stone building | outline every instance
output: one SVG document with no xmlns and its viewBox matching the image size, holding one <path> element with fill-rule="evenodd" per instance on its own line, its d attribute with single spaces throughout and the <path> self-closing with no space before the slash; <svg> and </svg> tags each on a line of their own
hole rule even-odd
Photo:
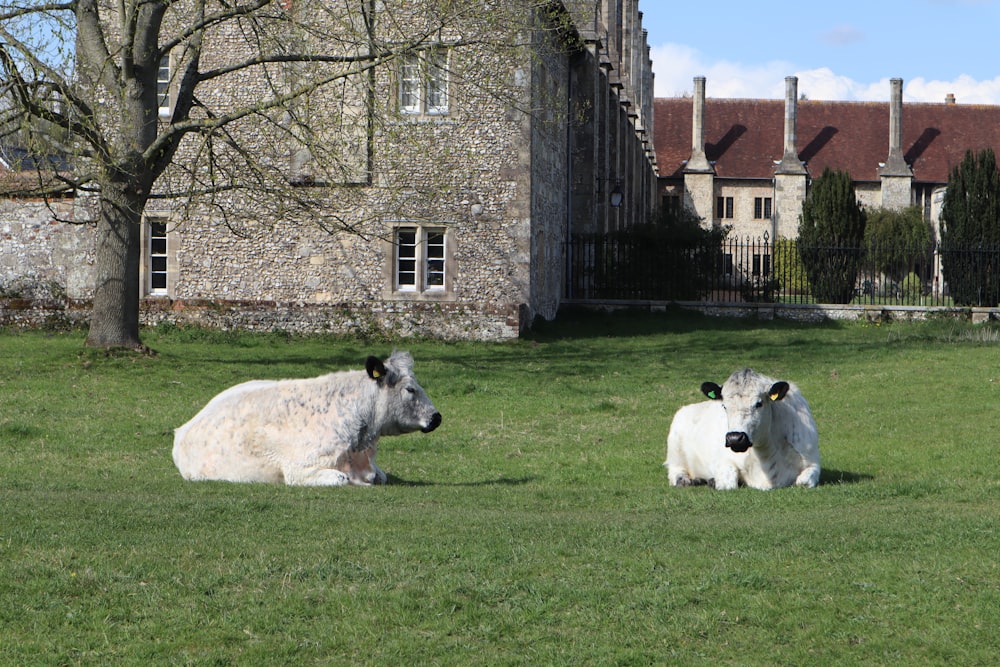
<svg viewBox="0 0 1000 667">
<path fill-rule="evenodd" d="M 664 206 L 689 206 L 709 225 L 729 225 L 739 237 L 796 238 L 801 210 L 811 179 L 820 175 L 826 167 L 851 173 L 859 202 L 870 208 L 923 207 L 925 218 L 935 226 L 950 169 L 962 160 L 966 151 L 990 147 L 1000 151 L 1000 106 L 958 104 L 952 95 L 940 103 L 903 103 L 901 79 L 891 79 L 889 103 L 816 101 L 799 98 L 796 77 L 787 77 L 785 101 L 757 99 L 714 99 L 706 96 L 706 79 L 697 77 L 692 98 L 662 98 L 655 100 L 656 150 L 660 176 L 659 191 Z"/>
<path fill-rule="evenodd" d="M 295 199 L 309 200 L 338 224 L 331 226 L 291 218 L 253 198 L 216 197 L 209 206 L 167 199 L 147 205 L 141 271 L 141 307 L 145 324 L 166 320 L 255 329 L 382 333 L 480 339 L 517 337 L 536 318 L 555 318 L 564 292 L 567 240 L 573 232 L 617 230 L 648 218 L 657 202 L 656 157 L 653 148 L 653 74 L 637 0 L 567 0 L 534 6 L 528 47 L 516 63 L 487 52 L 453 48 L 446 33 L 427 54 L 378 67 L 342 87 L 337 96 L 310 99 L 311 108 L 290 111 L 324 118 L 326 133 L 340 132 L 341 174 L 316 173 L 317 156 L 293 146 L 285 168 L 296 185 Z M 36 209 L 9 202 L 1 211 L 0 287 L 29 274 L 83 305 L 93 292 L 85 277 L 92 254 L 93 228 L 54 222 Z M 200 100 L 218 109 L 261 94 L 256 81 L 227 79 Z M 157 186 L 165 192 L 182 183 L 199 157 L 189 145 Z M 487 72 L 510 89 L 495 95 L 481 94 L 470 82 L 477 71 Z M 241 48 L 236 28 L 210 42 L 225 56 Z M 163 63 L 162 115 L 170 115 L 171 60 Z M 287 152 L 273 137 L 246 135 L 265 154 Z M 373 105 L 392 105 L 390 121 L 373 121 Z M 51 260 L 39 262 L 40 257 L 73 257 L 77 263 Z M 82 201 L 70 217 L 84 220 Z"/>
</svg>

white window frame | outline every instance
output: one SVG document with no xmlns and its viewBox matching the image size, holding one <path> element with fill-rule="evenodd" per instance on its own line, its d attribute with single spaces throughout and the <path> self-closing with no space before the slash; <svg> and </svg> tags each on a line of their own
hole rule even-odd
<svg viewBox="0 0 1000 667">
<path fill-rule="evenodd" d="M 399 107 L 401 112 L 405 114 L 420 114 L 422 109 L 420 90 L 421 76 L 419 58 L 414 54 L 402 57 L 400 68 L 399 79 Z"/>
<path fill-rule="evenodd" d="M 407 55 L 400 60 L 398 94 L 400 112 L 407 115 L 444 116 L 450 112 L 450 95 L 448 71 L 448 50 L 443 48 L 435 48 Z"/>
<path fill-rule="evenodd" d="M 172 112 L 172 107 L 170 90 L 171 76 L 171 63 L 169 54 L 162 57 L 160 61 L 157 76 L 157 87 L 158 115 L 162 118 L 166 118 L 170 116 Z"/>
<path fill-rule="evenodd" d="M 167 228 L 167 219 L 162 217 L 151 217 L 146 220 L 146 242 L 145 246 L 146 262 L 146 294 L 152 296 L 163 296 L 169 294 L 169 259 L 170 243 Z"/>
<path fill-rule="evenodd" d="M 401 224 L 395 227 L 393 234 L 393 243 L 395 250 L 393 260 L 393 288 L 395 292 L 412 294 L 445 293 L 448 289 L 447 263 L 448 251 L 448 235 L 445 226 L 435 225 Z"/>
</svg>

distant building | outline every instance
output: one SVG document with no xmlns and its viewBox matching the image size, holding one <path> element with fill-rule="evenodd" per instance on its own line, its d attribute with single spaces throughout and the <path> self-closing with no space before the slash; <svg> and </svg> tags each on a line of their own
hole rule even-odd
<svg viewBox="0 0 1000 667">
<path fill-rule="evenodd" d="M 890 103 L 813 101 L 798 97 L 796 77 L 786 78 L 786 100 L 744 99 L 714 99 L 705 96 L 706 79 L 695 78 L 695 94 L 689 98 L 659 98 L 655 100 L 655 142 L 662 206 L 689 206 L 709 225 L 730 225 L 739 236 L 797 237 L 800 211 L 811 181 L 827 167 L 851 173 L 859 202 L 869 208 L 899 208 L 917 204 L 936 228 L 943 193 L 951 168 L 960 163 L 967 151 L 990 147 L 1000 151 L 1000 106 L 958 104 L 951 95 L 941 103 L 903 103 L 901 78 L 890 81 Z"/>
</svg>

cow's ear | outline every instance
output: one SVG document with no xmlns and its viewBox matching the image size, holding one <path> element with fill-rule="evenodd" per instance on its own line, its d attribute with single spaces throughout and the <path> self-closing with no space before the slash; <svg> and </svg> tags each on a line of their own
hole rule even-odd
<svg viewBox="0 0 1000 667">
<path fill-rule="evenodd" d="M 789 384 L 784 381 L 778 381 L 769 389 L 769 396 L 772 401 L 778 401 L 783 399 L 789 389 Z"/>
<path fill-rule="evenodd" d="M 710 382 L 704 382 L 701 386 L 702 393 L 710 399 L 715 400 L 722 400 L 722 388 L 717 384 Z"/>
<path fill-rule="evenodd" d="M 366 361 L 366 371 L 370 378 L 379 381 L 383 380 L 387 376 L 387 371 L 385 366 L 381 360 L 374 356 L 369 356 Z"/>
</svg>

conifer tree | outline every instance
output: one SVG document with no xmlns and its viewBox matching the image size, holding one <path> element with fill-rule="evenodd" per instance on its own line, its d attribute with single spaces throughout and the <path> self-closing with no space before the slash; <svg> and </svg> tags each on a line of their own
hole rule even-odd
<svg viewBox="0 0 1000 667">
<path fill-rule="evenodd" d="M 866 215 L 856 198 L 850 173 L 831 170 L 828 166 L 819 178 L 815 179 L 803 204 L 798 241 L 800 253 L 815 299 L 821 303 L 849 303 L 853 296 L 855 284 L 862 260 L 861 248 L 865 233 Z"/>
<path fill-rule="evenodd" d="M 953 168 L 950 174 L 940 216 L 942 267 L 949 291 L 956 304 L 966 306 L 995 306 L 1000 300 L 1000 183 L 994 151 L 989 147 L 975 154 L 969 149 L 961 163 Z"/>
</svg>

